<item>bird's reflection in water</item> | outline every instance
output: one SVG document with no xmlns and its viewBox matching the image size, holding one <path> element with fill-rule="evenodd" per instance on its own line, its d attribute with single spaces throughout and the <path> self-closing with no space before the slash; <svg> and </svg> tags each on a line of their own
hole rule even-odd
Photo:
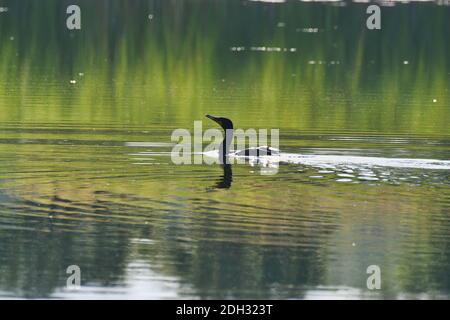
<svg viewBox="0 0 450 320">
<path fill-rule="evenodd" d="M 221 189 L 227 189 L 231 187 L 232 181 L 232 169 L 230 164 L 223 164 L 225 165 L 221 165 L 223 169 L 223 174 L 216 184 L 215 184 L 214 188 Z"/>
</svg>

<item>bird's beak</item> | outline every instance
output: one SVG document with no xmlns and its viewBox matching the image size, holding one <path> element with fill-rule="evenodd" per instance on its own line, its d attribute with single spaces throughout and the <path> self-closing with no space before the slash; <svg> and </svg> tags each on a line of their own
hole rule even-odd
<svg viewBox="0 0 450 320">
<path fill-rule="evenodd" d="M 208 114 L 207 116 L 206 114 L 206 117 L 218 123 L 218 119 L 217 118 L 213 116 Z"/>
</svg>

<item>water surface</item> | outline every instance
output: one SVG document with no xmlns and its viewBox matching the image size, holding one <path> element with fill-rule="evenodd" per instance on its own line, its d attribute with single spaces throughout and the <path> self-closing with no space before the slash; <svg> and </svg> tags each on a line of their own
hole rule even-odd
<svg viewBox="0 0 450 320">
<path fill-rule="evenodd" d="M 0 284 L 1 298 L 283 298 L 302 299 L 339 298 L 450 298 L 450 241 L 450 96 L 449 6 L 435 3 L 411 3 L 382 7 L 382 31 L 370 31 L 365 28 L 366 4 L 240 1 L 79 1 L 83 16 L 81 31 L 70 31 L 65 28 L 65 1 L 17 1 L 1 1 L 0 26 Z M 276 175 L 261 175 L 261 166 L 249 164 L 232 165 L 231 174 L 214 165 L 174 165 L 170 158 L 172 130 L 179 128 L 192 129 L 194 120 L 203 120 L 206 113 L 231 117 L 238 128 L 279 128 L 281 151 L 303 157 L 301 161 L 281 162 Z M 74 264 L 81 267 L 82 288 L 77 292 L 66 289 L 66 267 Z M 367 266 L 379 265 L 382 273 L 382 290 L 367 290 Z M 401 159 L 411 159 L 417 166 L 403 166 Z M 422 159 L 432 160 L 437 166 L 428 167 Z M 207 120 L 204 129 L 216 126 Z M 372 161 L 351 161 L 363 157 Z"/>
</svg>

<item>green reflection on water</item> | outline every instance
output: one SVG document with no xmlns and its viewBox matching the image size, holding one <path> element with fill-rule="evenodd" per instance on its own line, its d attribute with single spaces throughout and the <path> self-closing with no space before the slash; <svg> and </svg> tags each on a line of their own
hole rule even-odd
<svg viewBox="0 0 450 320">
<path fill-rule="evenodd" d="M 83 29 L 77 33 L 65 29 L 64 1 L 45 1 L 38 4 L 31 1 L 18 1 L 10 4 L 10 11 L 1 15 L 1 81 L 6 92 L 0 96 L 1 122 L 41 122 L 114 123 L 130 125 L 154 123 L 184 125 L 202 117 L 206 111 L 217 111 L 238 119 L 242 126 L 273 126 L 306 130 L 323 130 L 440 135 L 449 135 L 448 80 L 448 8 L 431 5 L 383 8 L 383 30 L 370 32 L 365 27 L 365 5 L 342 7 L 292 3 L 285 5 L 265 5 L 250 3 L 214 1 L 169 3 L 159 2 L 137 2 L 133 5 L 120 1 L 80 2 L 83 9 Z M 296 48 L 296 52 L 272 52 L 250 51 L 252 47 Z M 301 32 L 308 27 L 318 28 L 318 33 Z M 243 46 L 247 51 L 233 52 L 230 48 Z M 37 102 L 33 97 L 46 97 Z M 151 20 L 147 17 L 150 12 L 154 16 Z M 70 86 L 72 78 L 78 82 Z M 285 27 L 277 27 L 282 21 Z"/>
</svg>

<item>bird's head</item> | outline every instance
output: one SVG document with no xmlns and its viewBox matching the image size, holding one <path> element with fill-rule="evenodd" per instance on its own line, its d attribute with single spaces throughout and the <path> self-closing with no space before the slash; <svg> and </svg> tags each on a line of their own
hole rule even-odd
<svg viewBox="0 0 450 320">
<path fill-rule="evenodd" d="M 231 129 L 233 129 L 233 124 L 231 120 L 227 118 L 221 117 L 215 117 L 211 115 L 206 115 L 206 117 L 214 121 L 220 125 L 224 130 Z"/>
</svg>

